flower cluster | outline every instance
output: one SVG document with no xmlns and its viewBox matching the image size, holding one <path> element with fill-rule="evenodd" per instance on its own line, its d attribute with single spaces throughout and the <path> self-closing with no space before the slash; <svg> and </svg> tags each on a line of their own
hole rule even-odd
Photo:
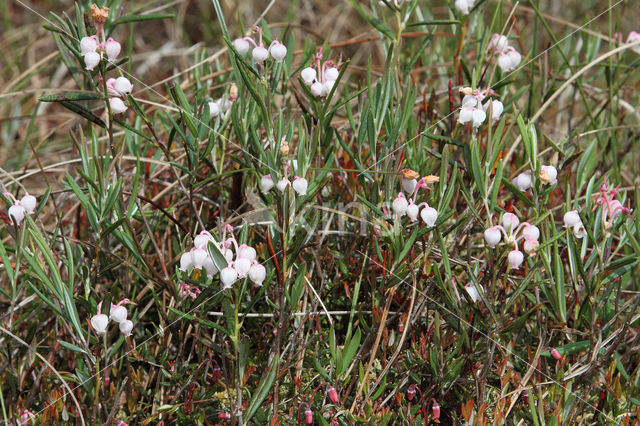
<svg viewBox="0 0 640 426">
<path fill-rule="evenodd" d="M 494 122 L 499 120 L 505 107 L 499 100 L 493 99 L 486 101 L 483 105 L 483 100 L 489 95 L 496 95 L 491 89 L 479 90 L 473 90 L 466 88 L 461 91 L 465 94 L 462 101 L 462 104 L 458 120 L 461 124 L 465 124 L 471 122 L 474 128 L 478 128 L 485 120 L 487 116 L 487 111 L 490 110 L 492 118 Z"/>
<path fill-rule="evenodd" d="M 456 0 L 454 4 L 456 9 L 460 11 L 463 15 L 468 15 L 473 7 L 475 0 Z"/>
<path fill-rule="evenodd" d="M 37 202 L 35 197 L 26 192 L 22 199 L 18 200 L 9 192 L 5 192 L 4 194 L 8 199 L 13 199 L 14 203 L 8 210 L 8 215 L 9 217 L 15 225 L 19 226 L 23 220 L 26 214 L 34 214 Z"/>
<path fill-rule="evenodd" d="M 268 174 L 261 177 L 260 183 L 261 191 L 265 194 L 269 192 L 275 185 L 281 193 L 284 193 L 289 185 L 298 195 L 302 196 L 306 195 L 308 187 L 308 181 L 304 177 L 294 176 L 292 181 L 285 177 L 275 183 L 271 175 Z M 285 165 L 285 171 L 290 170 L 290 164 Z"/>
<path fill-rule="evenodd" d="M 497 225 L 489 228 L 484 231 L 484 237 L 485 241 L 489 247 L 494 248 L 502 239 L 503 234 L 507 245 L 515 246 L 513 250 L 508 253 L 508 261 L 512 269 L 518 269 L 524 260 L 524 255 L 518 248 L 518 241 L 524 239 L 524 251 L 530 256 L 534 256 L 539 245 L 538 241 L 540 234 L 539 228 L 524 221 L 521 225 L 517 216 L 511 213 L 505 213 L 502 218 L 501 225 Z"/>
<path fill-rule="evenodd" d="M 90 321 L 93 328 L 97 334 L 106 334 L 109 319 L 119 324 L 119 328 L 122 334 L 127 337 L 130 336 L 133 329 L 133 325 L 132 321 L 127 319 L 127 311 L 124 305 L 129 304 L 135 304 L 127 298 L 123 299 L 115 305 L 111 303 L 110 310 L 110 316 L 100 313 L 101 311 L 102 302 L 99 303 L 97 307 L 98 314 L 93 316 Z"/>
<path fill-rule="evenodd" d="M 640 33 L 633 31 L 631 31 L 628 35 L 626 42 L 627 43 L 631 43 L 640 42 Z M 633 51 L 640 54 L 640 47 L 638 46 L 632 48 Z"/>
<path fill-rule="evenodd" d="M 201 291 L 198 287 L 194 285 L 190 285 L 187 283 L 183 282 L 180 287 L 179 292 L 179 296 L 183 298 L 192 297 L 190 298 L 195 299 L 201 292 Z"/>
<path fill-rule="evenodd" d="M 115 61 L 121 52 L 121 44 L 117 41 L 110 37 L 104 41 L 100 41 L 98 35 L 84 36 L 80 41 L 80 52 L 84 59 L 86 69 L 92 71 L 102 60 L 105 56 L 109 62 Z"/>
<path fill-rule="evenodd" d="M 554 166 L 546 165 L 542 166 L 540 172 L 538 176 L 541 184 L 546 185 L 553 185 L 557 183 L 557 170 Z M 513 185 L 517 187 L 521 191 L 525 191 L 531 188 L 533 185 L 532 170 L 526 170 L 518 175 L 513 179 L 511 181 Z"/>
<path fill-rule="evenodd" d="M 506 36 L 497 34 L 493 34 L 488 46 L 489 52 L 498 55 L 498 65 L 503 72 L 509 72 L 515 70 L 521 62 L 522 56 L 510 45 Z"/>
<path fill-rule="evenodd" d="M 223 115 L 230 109 L 232 105 L 232 101 L 225 97 L 223 97 L 208 103 L 209 106 L 210 118 L 214 118 Z"/>
<path fill-rule="evenodd" d="M 322 52 L 317 52 L 315 58 L 316 64 L 316 70 L 312 67 L 304 68 L 301 72 L 301 77 L 305 85 L 308 86 L 313 96 L 320 97 L 326 97 L 331 91 L 339 75 L 339 71 L 330 60 L 322 62 Z"/>
<path fill-rule="evenodd" d="M 418 180 L 419 174 L 412 170 L 408 169 L 403 169 L 402 176 L 401 185 L 404 191 L 411 195 L 409 199 L 400 191 L 392 203 L 392 209 L 396 217 L 400 218 L 406 215 L 413 222 L 418 221 L 418 214 L 428 227 L 433 227 L 438 217 L 438 213 L 436 209 L 430 206 L 425 202 L 415 204 L 414 200 L 420 188 L 432 189 L 427 184 L 439 181 L 437 176 L 427 176 L 423 177 Z"/>
<path fill-rule="evenodd" d="M 605 177 L 600 187 L 600 195 L 596 200 L 596 206 L 594 209 L 598 206 L 603 206 L 602 221 L 605 229 L 611 229 L 615 220 L 619 217 L 621 213 L 629 214 L 629 209 L 623 206 L 621 202 L 615 199 L 619 191 L 619 187 L 610 187 L 607 183 L 606 177 Z"/>
<path fill-rule="evenodd" d="M 287 52 L 287 47 L 277 40 L 273 40 L 267 49 L 263 43 L 263 37 L 262 28 L 255 26 L 257 27 L 250 27 L 259 34 L 259 40 L 257 44 L 252 37 L 246 37 L 235 39 L 233 42 L 233 46 L 238 53 L 243 56 L 247 54 L 253 43 L 252 58 L 256 64 L 261 64 L 267 60 L 270 56 L 277 62 L 282 62 L 286 56 Z"/>
<path fill-rule="evenodd" d="M 240 278 L 248 277 L 256 286 L 261 286 L 266 277 L 266 268 L 256 261 L 257 254 L 255 249 L 245 244 L 238 245 L 236 240 L 233 236 L 218 244 L 208 231 L 203 231 L 194 238 L 194 248 L 182 254 L 180 261 L 180 270 L 185 272 L 194 269 L 206 271 L 208 278 L 213 278 L 218 270 L 209 254 L 207 247 L 210 241 L 218 246 L 226 260 L 228 265 L 219 272 L 223 290 L 229 288 Z M 188 289 L 183 286 L 180 291 L 186 296 L 195 297 L 200 290 Z M 231 249 L 232 245 L 235 249 L 235 261 L 233 252 Z"/>
</svg>

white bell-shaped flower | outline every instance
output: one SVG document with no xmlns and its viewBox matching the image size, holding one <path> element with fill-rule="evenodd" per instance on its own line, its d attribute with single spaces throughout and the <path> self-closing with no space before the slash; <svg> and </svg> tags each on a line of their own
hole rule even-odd
<svg viewBox="0 0 640 426">
<path fill-rule="evenodd" d="M 261 191 L 266 194 L 267 193 L 274 187 L 274 182 L 270 174 L 268 174 L 261 177 L 260 185 L 261 187 Z"/>
<path fill-rule="evenodd" d="M 301 177 L 295 177 L 292 183 L 292 187 L 298 195 L 302 196 L 306 195 L 308 187 L 308 183 L 306 179 Z"/>
<path fill-rule="evenodd" d="M 114 98 L 109 98 L 109 102 L 111 111 L 114 114 L 120 114 L 126 111 L 127 107 L 124 103 L 120 98 L 112 97 Z"/>
<path fill-rule="evenodd" d="M 404 195 L 405 194 L 399 193 L 396 199 L 393 200 L 392 205 L 392 209 L 396 216 L 400 217 L 404 216 L 407 212 L 408 205 L 408 201 Z"/>
<path fill-rule="evenodd" d="M 271 45 L 269 49 L 269 52 L 273 58 L 276 62 L 279 62 L 283 61 L 286 56 L 287 53 L 287 49 L 283 44 L 276 40 L 274 40 Z"/>
<path fill-rule="evenodd" d="M 8 216 L 14 221 L 16 225 L 20 225 L 24 218 L 26 213 L 26 209 L 18 202 L 15 203 L 15 204 L 11 206 L 8 210 Z"/>
<path fill-rule="evenodd" d="M 255 63 L 260 64 L 267 60 L 269 53 L 267 49 L 265 47 L 261 46 L 256 46 L 252 51 L 252 56 Z"/>
<path fill-rule="evenodd" d="M 254 261 L 249 271 L 249 277 L 252 282 L 257 286 L 261 286 L 266 278 L 266 268 L 262 265 Z"/>
<path fill-rule="evenodd" d="M 121 46 L 119 42 L 110 37 L 111 38 L 108 38 L 105 44 L 105 52 L 109 61 L 115 61 L 119 55 L 121 51 Z"/>
<path fill-rule="evenodd" d="M 529 189 L 532 185 L 532 174 L 530 170 L 524 171 L 526 172 L 521 173 L 514 178 L 512 182 L 519 190 L 524 192 Z"/>
<path fill-rule="evenodd" d="M 240 258 L 244 258 L 250 260 L 250 261 L 256 259 L 257 255 L 256 251 L 253 247 L 249 246 L 246 244 L 240 244 L 242 245 L 238 246 L 237 253 L 237 257 Z"/>
<path fill-rule="evenodd" d="M 125 320 L 119 324 L 119 328 L 122 334 L 126 337 L 130 336 L 133 329 L 133 325 L 132 321 L 128 320 Z"/>
<path fill-rule="evenodd" d="M 489 228 L 484 231 L 484 237 L 485 241 L 489 247 L 493 248 L 501 241 L 502 235 L 499 227 L 495 226 Z"/>
<path fill-rule="evenodd" d="M 233 41 L 233 45 L 236 50 L 239 54 L 243 56 L 247 54 L 250 48 L 250 43 L 244 38 L 238 38 Z"/>
<path fill-rule="evenodd" d="M 290 182 L 288 179 L 284 178 L 277 183 L 277 187 L 280 192 L 284 193 L 286 189 L 290 184 Z"/>
<path fill-rule="evenodd" d="M 132 92 L 133 86 L 131 82 L 125 77 L 122 76 L 115 79 L 114 89 L 122 96 L 126 96 L 125 95 Z"/>
<path fill-rule="evenodd" d="M 236 271 L 239 278 L 243 278 L 247 276 L 251 267 L 251 260 L 244 258 L 241 257 L 236 259 L 234 263 L 234 268 Z"/>
<path fill-rule="evenodd" d="M 126 320 L 127 318 L 127 311 L 125 307 L 124 306 L 120 306 L 112 305 L 110 313 L 110 319 L 116 322 L 116 323 L 120 323 Z"/>
<path fill-rule="evenodd" d="M 35 207 L 36 209 L 37 202 L 36 198 L 32 195 L 26 193 L 22 198 L 20 201 L 20 205 L 25 209 L 28 214 L 33 214 L 35 211 Z"/>
<path fill-rule="evenodd" d="M 420 209 L 418 205 L 417 205 L 412 201 L 410 201 L 407 208 L 406 213 L 410 220 L 413 222 L 417 221 Z"/>
<path fill-rule="evenodd" d="M 515 230 L 517 226 L 518 226 L 520 222 L 518 218 L 515 214 L 511 213 L 505 213 L 502 218 L 501 223 L 507 232 Z"/>
<path fill-rule="evenodd" d="M 202 269 L 206 260 L 209 256 L 207 251 L 201 248 L 196 247 L 191 250 L 191 252 L 193 267 L 196 269 Z"/>
<path fill-rule="evenodd" d="M 230 288 L 235 282 L 238 278 L 238 272 L 231 266 L 227 266 L 220 271 L 220 277 L 222 285 L 223 290 Z"/>
<path fill-rule="evenodd" d="M 98 42 L 96 38 L 96 36 L 85 36 L 87 37 L 83 37 L 80 41 L 80 51 L 81 55 L 85 55 L 87 53 L 91 52 L 95 52 L 98 47 Z"/>
<path fill-rule="evenodd" d="M 192 252 L 184 252 L 181 256 L 180 261 L 180 265 L 179 269 L 184 272 L 187 271 L 193 267 L 193 259 L 191 253 Z"/>
<path fill-rule="evenodd" d="M 427 205 L 421 210 L 420 215 L 422 219 L 428 227 L 433 227 L 438 217 L 438 213 L 436 209 Z"/>
<path fill-rule="evenodd" d="M 509 264 L 512 269 L 519 269 L 520 265 L 523 263 L 524 257 L 523 253 L 521 251 L 517 250 L 512 250 L 508 255 L 508 260 Z"/>
<path fill-rule="evenodd" d="M 573 210 L 565 213 L 563 219 L 565 228 L 571 228 L 575 226 L 576 224 L 581 223 L 581 220 L 577 210 Z"/>
<path fill-rule="evenodd" d="M 310 86 L 316 79 L 317 74 L 315 69 L 310 67 L 307 67 L 302 70 L 300 75 L 302 79 L 307 86 Z"/>
<path fill-rule="evenodd" d="M 97 334 L 105 334 L 106 332 L 107 327 L 109 319 L 106 314 L 97 314 L 92 317 L 90 321 L 93 328 Z"/>
<path fill-rule="evenodd" d="M 84 57 L 85 66 L 87 70 L 93 70 L 100 62 L 101 58 L 100 54 L 94 51 L 91 51 L 84 54 L 83 59 Z"/>
</svg>

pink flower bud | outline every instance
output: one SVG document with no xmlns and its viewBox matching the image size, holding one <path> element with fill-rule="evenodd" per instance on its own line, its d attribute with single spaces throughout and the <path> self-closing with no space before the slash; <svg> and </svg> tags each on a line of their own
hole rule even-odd
<svg viewBox="0 0 640 426">
<path fill-rule="evenodd" d="M 126 320 L 127 318 L 127 311 L 125 307 L 123 306 L 112 305 L 111 307 L 110 314 L 110 319 L 118 323 L 120 323 Z"/>
<path fill-rule="evenodd" d="M 220 419 L 227 420 L 231 418 L 231 414 L 227 412 L 222 412 L 224 413 L 220 413 L 219 416 Z"/>
<path fill-rule="evenodd" d="M 302 70 L 300 75 L 302 79 L 307 86 L 310 86 L 316 79 L 317 74 L 315 69 L 311 68 L 312 67 L 307 67 Z"/>
<path fill-rule="evenodd" d="M 236 270 L 230 266 L 226 266 L 228 267 L 223 268 L 220 273 L 220 277 L 222 285 L 222 290 L 229 289 L 238 278 L 238 274 Z"/>
<path fill-rule="evenodd" d="M 256 259 L 257 255 L 256 250 L 252 247 L 251 247 L 246 244 L 242 244 L 238 247 L 237 252 L 237 256 L 240 258 L 245 258 L 251 261 L 252 260 Z"/>
<path fill-rule="evenodd" d="M 501 223 L 504 228 L 508 232 L 514 231 L 518 226 L 520 222 L 518 218 L 515 214 L 511 213 L 505 213 L 502 218 Z"/>
<path fill-rule="evenodd" d="M 338 395 L 336 390 L 335 387 L 331 386 L 330 385 L 327 389 L 327 393 L 332 403 L 336 404 L 338 401 Z"/>
<path fill-rule="evenodd" d="M 126 337 L 130 336 L 133 329 L 133 325 L 132 321 L 128 320 L 127 320 L 120 322 L 119 327 L 119 328 L 122 334 Z"/>
<path fill-rule="evenodd" d="M 26 209 L 21 205 L 19 201 L 15 201 L 17 202 L 11 206 L 8 210 L 8 214 L 10 218 L 14 220 L 16 225 L 20 225 L 24 218 L 26 213 Z"/>
<path fill-rule="evenodd" d="M 277 183 L 277 187 L 280 192 L 284 193 L 286 189 L 290 184 L 290 181 L 285 178 L 284 178 Z"/>
<path fill-rule="evenodd" d="M 267 193 L 274 187 L 274 182 L 270 175 L 269 174 L 261 177 L 260 185 L 261 187 L 261 191 L 266 194 Z"/>
<path fill-rule="evenodd" d="M 323 85 L 319 82 L 315 81 L 310 87 L 310 90 L 313 96 L 319 97 L 317 96 L 322 96 L 323 92 Z"/>
<path fill-rule="evenodd" d="M 508 262 L 512 269 L 519 269 L 520 265 L 523 263 L 524 257 L 523 253 L 521 251 L 517 250 L 512 250 L 508 255 Z"/>
<path fill-rule="evenodd" d="M 581 222 L 581 220 L 577 210 L 572 210 L 565 213 L 563 218 L 564 222 L 564 227 L 567 228 L 571 228 L 577 224 Z"/>
<path fill-rule="evenodd" d="M 109 102 L 112 114 L 120 114 L 126 111 L 127 107 L 124 103 L 120 98 L 112 97 L 114 98 L 109 98 Z"/>
<path fill-rule="evenodd" d="M 392 202 L 392 208 L 394 212 L 397 217 L 401 217 L 405 215 L 407 211 L 408 206 L 408 202 L 403 193 L 398 193 L 398 195 L 396 199 Z"/>
<path fill-rule="evenodd" d="M 313 423 L 313 413 L 311 409 L 309 408 L 308 407 L 305 411 L 305 423 L 309 425 Z"/>
<path fill-rule="evenodd" d="M 283 44 L 276 40 L 274 40 L 270 46 L 269 51 L 269 52 L 273 58 L 276 62 L 280 62 L 283 61 L 286 56 L 287 52 L 287 49 Z"/>
<path fill-rule="evenodd" d="M 484 231 L 484 235 L 485 241 L 490 248 L 494 248 L 501 240 L 502 236 L 500 229 L 496 226 L 489 228 Z"/>
<path fill-rule="evenodd" d="M 261 46 L 256 46 L 252 51 L 252 55 L 253 59 L 257 64 L 261 64 L 262 63 L 268 58 L 269 54 L 269 53 L 266 48 L 265 48 Z"/>
<path fill-rule="evenodd" d="M 562 358 L 562 356 L 558 350 L 554 348 L 552 348 L 551 347 L 550 352 L 554 359 L 559 360 L 563 359 Z"/>
<path fill-rule="evenodd" d="M 324 73 L 323 77 L 325 81 L 336 81 L 339 75 L 339 71 L 338 69 L 334 67 L 330 67 L 324 71 Z"/>
<path fill-rule="evenodd" d="M 432 407 L 432 412 L 434 419 L 439 419 L 440 417 L 441 408 L 439 404 L 438 403 L 434 401 Z"/>
<path fill-rule="evenodd" d="M 37 201 L 35 197 L 27 193 L 22 198 L 20 201 L 21 206 L 25 209 L 27 214 L 32 214 L 35 212 L 36 204 L 37 206 Z"/>
<path fill-rule="evenodd" d="M 438 213 L 437 210 L 427 205 L 421 210 L 420 215 L 422 219 L 428 227 L 433 227 L 438 217 Z"/>
<path fill-rule="evenodd" d="M 239 256 L 234 263 L 234 268 L 236 271 L 239 278 L 243 278 L 246 277 L 250 270 L 251 266 L 251 260 L 246 258 L 240 257 Z"/>
<path fill-rule="evenodd" d="M 80 53 L 83 55 L 90 52 L 95 52 L 98 47 L 98 42 L 95 35 L 94 36 L 90 36 L 84 37 L 80 40 Z"/>
<path fill-rule="evenodd" d="M 106 314 L 97 314 L 92 317 L 90 321 L 93 328 L 96 332 L 98 334 L 105 334 L 109 319 Z"/>
<path fill-rule="evenodd" d="M 250 48 L 250 43 L 244 38 L 238 38 L 233 41 L 233 45 L 237 52 L 242 56 L 246 55 L 248 52 Z"/>
<path fill-rule="evenodd" d="M 301 196 L 302 196 L 306 195 L 308 187 L 308 183 L 306 179 L 301 177 L 295 177 L 292 184 L 292 188 Z"/>
<path fill-rule="evenodd" d="M 183 253 L 180 259 L 180 265 L 179 269 L 184 272 L 187 271 L 193 267 L 193 259 L 191 253 L 192 252 L 186 252 L 184 253 Z"/>
<path fill-rule="evenodd" d="M 97 52 L 92 51 L 85 54 L 84 55 L 84 59 L 85 65 L 87 70 L 92 70 L 100 63 L 101 57 Z"/>
<path fill-rule="evenodd" d="M 532 174 L 530 170 L 528 170 L 515 177 L 511 182 L 521 191 L 525 191 L 532 187 Z"/>
<path fill-rule="evenodd" d="M 414 386 L 412 384 L 407 390 L 407 399 L 410 401 L 412 401 L 415 395 L 416 391 Z"/>
<path fill-rule="evenodd" d="M 411 200 L 408 205 L 406 212 L 407 215 L 412 222 L 418 221 L 417 220 L 420 208 Z"/>
<path fill-rule="evenodd" d="M 120 43 L 116 41 L 112 38 L 111 37 L 107 39 L 105 46 L 105 51 L 108 58 L 108 60 L 112 62 L 116 60 L 121 51 L 121 47 Z"/>
<path fill-rule="evenodd" d="M 266 268 L 262 265 L 254 261 L 249 271 L 249 277 L 252 282 L 257 286 L 261 286 L 266 278 Z"/>
<path fill-rule="evenodd" d="M 540 232 L 538 227 L 534 225 L 525 225 L 522 231 L 522 234 L 526 240 L 533 240 L 537 241 L 539 238 Z"/>
<path fill-rule="evenodd" d="M 124 96 L 127 94 L 132 92 L 133 86 L 129 80 L 125 77 L 120 76 L 122 77 L 118 77 L 115 81 L 114 88 L 116 92 L 120 94 L 120 96 Z"/>
</svg>

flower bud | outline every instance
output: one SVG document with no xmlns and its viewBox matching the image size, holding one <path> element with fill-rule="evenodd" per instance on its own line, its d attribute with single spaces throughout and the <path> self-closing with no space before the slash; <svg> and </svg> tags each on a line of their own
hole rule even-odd
<svg viewBox="0 0 640 426">
<path fill-rule="evenodd" d="M 118 77 L 115 81 L 114 88 L 121 96 L 125 96 L 127 94 L 132 92 L 133 86 L 129 80 L 125 77 L 121 76 L 122 77 Z"/>
<path fill-rule="evenodd" d="M 502 236 L 500 229 L 496 226 L 489 228 L 484 231 L 484 235 L 485 241 L 490 248 L 494 248 L 501 240 Z"/>
<path fill-rule="evenodd" d="M 203 266 L 206 260 L 209 256 L 207 251 L 202 248 L 198 247 L 194 247 L 191 251 L 192 261 L 193 267 L 196 269 L 202 269 Z"/>
<path fill-rule="evenodd" d="M 88 52 L 84 55 L 84 59 L 85 65 L 87 70 L 92 70 L 100 63 L 101 57 L 97 52 L 91 51 L 92 52 Z"/>
<path fill-rule="evenodd" d="M 565 213 L 563 218 L 564 222 L 564 227 L 567 228 L 571 228 L 575 226 L 577 224 L 581 222 L 581 220 L 577 210 L 572 210 Z"/>
<path fill-rule="evenodd" d="M 24 218 L 26 211 L 26 209 L 19 203 L 21 202 L 16 202 L 16 204 L 12 205 L 8 210 L 8 216 L 14 220 L 16 225 L 20 225 Z"/>
<path fill-rule="evenodd" d="M 28 214 L 33 214 L 35 210 L 37 202 L 36 198 L 32 195 L 26 193 L 20 201 L 20 205 L 25 209 Z"/>
<path fill-rule="evenodd" d="M 418 206 L 412 201 L 411 201 L 408 206 L 406 212 L 407 215 L 412 222 L 418 221 L 417 220 L 420 208 Z"/>
<path fill-rule="evenodd" d="M 112 62 L 116 60 L 121 51 L 121 47 L 120 43 L 116 41 L 112 38 L 111 37 L 107 39 L 105 46 L 105 51 L 108 58 L 108 60 Z"/>
<path fill-rule="evenodd" d="M 512 182 L 520 191 L 525 191 L 532 187 L 532 178 L 531 171 L 529 170 L 520 174 L 513 179 Z"/>
<path fill-rule="evenodd" d="M 252 51 L 252 55 L 253 59 L 257 64 L 261 64 L 262 63 L 268 58 L 269 54 L 269 53 L 266 48 L 265 48 L 261 46 L 256 46 Z"/>
<path fill-rule="evenodd" d="M 533 240 L 537 241 L 539 238 L 540 232 L 538 227 L 534 225 L 526 224 L 528 225 L 525 225 L 522 231 L 522 235 L 524 236 L 525 240 Z"/>
<path fill-rule="evenodd" d="M 202 231 L 195 237 L 193 243 L 194 243 L 194 247 L 205 249 L 205 252 L 209 241 L 214 242 L 215 242 L 211 235 L 208 231 Z"/>
<path fill-rule="evenodd" d="M 295 177 L 292 184 L 292 188 L 301 196 L 302 196 L 306 195 L 308 187 L 308 183 L 306 179 L 304 178 L 299 177 Z"/>
<path fill-rule="evenodd" d="M 520 222 L 518 218 L 515 214 L 511 213 L 505 213 L 501 219 L 501 223 L 504 228 L 508 232 L 514 231 L 516 229 Z"/>
<path fill-rule="evenodd" d="M 335 387 L 331 386 L 330 385 L 327 389 L 327 393 L 332 403 L 336 404 L 338 401 L 338 395 L 336 390 Z"/>
<path fill-rule="evenodd" d="M 524 243 L 524 250 L 527 254 L 531 256 L 535 255 L 536 252 L 539 246 L 539 244 L 537 240 L 526 239 Z"/>
<path fill-rule="evenodd" d="M 119 328 L 122 334 L 126 337 L 130 336 L 133 329 L 133 325 L 132 321 L 128 320 L 125 320 L 121 322 L 120 321 Z"/>
<path fill-rule="evenodd" d="M 261 286 L 266 278 L 266 268 L 262 265 L 254 262 L 249 271 L 249 277 L 252 282 L 257 286 Z"/>
<path fill-rule="evenodd" d="M 476 287 L 476 285 L 472 282 L 470 282 L 465 285 L 465 289 L 468 294 L 474 303 L 481 299 L 479 293 L 478 289 L 483 292 L 483 287 Z"/>
<path fill-rule="evenodd" d="M 250 48 L 250 43 L 244 38 L 238 38 L 233 41 L 233 45 L 237 52 L 242 56 L 246 55 L 248 52 Z"/>
<path fill-rule="evenodd" d="M 262 175 L 260 183 L 261 191 L 266 194 L 267 193 L 274 187 L 274 183 L 272 178 L 270 174 L 268 174 L 263 176 Z"/>
<path fill-rule="evenodd" d="M 126 111 L 127 107 L 124 103 L 120 98 L 112 97 L 114 98 L 109 98 L 109 102 L 112 114 L 120 114 Z"/>
<path fill-rule="evenodd" d="M 563 359 L 562 358 L 562 356 L 558 350 L 554 348 L 552 348 L 551 347 L 550 352 L 554 359 L 559 360 Z"/>
<path fill-rule="evenodd" d="M 220 114 L 220 105 L 218 101 L 212 101 L 208 103 L 209 108 L 209 112 L 210 118 L 214 118 L 219 116 Z"/>
<path fill-rule="evenodd" d="M 112 305 L 110 313 L 110 319 L 118 323 L 120 323 L 126 320 L 127 318 L 127 311 L 125 307 L 123 306 Z"/>
<path fill-rule="evenodd" d="M 316 71 L 314 68 L 308 67 L 302 70 L 300 75 L 302 79 L 307 86 L 309 86 L 313 83 L 316 78 Z"/>
<path fill-rule="evenodd" d="M 285 58 L 287 53 L 287 49 L 283 44 L 276 40 L 274 40 L 269 49 L 269 52 L 273 58 L 276 62 L 282 62 L 284 58 Z"/>
<path fill-rule="evenodd" d="M 98 47 L 98 42 L 96 38 L 96 36 L 85 36 L 87 37 L 83 37 L 80 41 L 80 49 L 81 55 L 85 55 L 87 53 L 91 52 L 95 52 Z"/>
<path fill-rule="evenodd" d="M 250 270 L 251 266 L 251 260 L 241 257 L 236 259 L 234 263 L 234 268 L 236 271 L 239 278 L 243 278 L 246 277 Z"/>
<path fill-rule="evenodd" d="M 414 386 L 412 384 L 407 390 L 407 399 L 410 401 L 412 401 L 415 395 L 416 391 Z"/>
<path fill-rule="evenodd" d="M 523 263 L 524 257 L 523 253 L 521 251 L 517 250 L 512 250 L 508 255 L 508 260 L 509 264 L 512 269 L 519 269 L 520 265 Z"/>
<path fill-rule="evenodd" d="M 193 259 L 191 253 L 192 252 L 184 252 L 181 257 L 180 260 L 180 265 L 179 270 L 184 272 L 187 271 L 193 267 Z"/>
<path fill-rule="evenodd" d="M 277 187 L 280 192 L 283 193 L 284 193 L 286 189 L 290 184 L 289 180 L 286 179 L 286 178 L 282 178 L 277 184 Z"/>
<path fill-rule="evenodd" d="M 441 408 L 439 404 L 435 401 L 434 400 L 432 407 L 432 412 L 434 419 L 438 419 L 440 418 Z"/>
<path fill-rule="evenodd" d="M 92 317 L 90 321 L 93 328 L 96 332 L 98 334 L 105 334 L 109 319 L 106 314 L 97 314 Z"/>
<path fill-rule="evenodd" d="M 408 202 L 404 195 L 405 194 L 399 193 L 397 197 L 392 203 L 392 207 L 393 211 L 397 217 L 401 217 L 405 215 L 407 211 L 408 206 Z"/>
<path fill-rule="evenodd" d="M 323 85 L 320 83 L 316 81 L 310 86 L 310 90 L 312 94 L 312 95 L 317 97 L 322 95 L 323 93 Z"/>
<path fill-rule="evenodd" d="M 236 270 L 230 266 L 226 266 L 228 267 L 223 268 L 220 273 L 220 277 L 222 285 L 222 290 L 229 289 L 238 278 L 238 274 Z"/>
<path fill-rule="evenodd" d="M 336 81 L 339 75 L 339 70 L 335 67 L 330 67 L 324 71 L 323 77 L 325 81 Z"/>
<path fill-rule="evenodd" d="M 438 217 L 438 213 L 436 209 L 431 207 L 427 205 L 421 210 L 420 215 L 422 219 L 428 227 L 433 227 Z"/>
<path fill-rule="evenodd" d="M 280 146 L 280 151 L 283 156 L 285 156 L 289 155 L 290 150 L 288 142 L 283 138 L 283 139 Z"/>
<path fill-rule="evenodd" d="M 220 419 L 227 420 L 231 418 L 231 414 L 227 412 L 222 412 L 224 413 L 220 413 L 219 416 Z"/>
<path fill-rule="evenodd" d="M 475 0 L 456 0 L 454 4 L 455 8 L 460 11 L 463 15 L 468 15 L 473 6 Z"/>
<path fill-rule="evenodd" d="M 242 244 L 238 247 L 237 252 L 237 256 L 240 258 L 245 258 L 251 260 L 249 261 L 256 259 L 257 255 L 256 251 L 253 247 L 249 246 L 246 244 Z"/>
<path fill-rule="evenodd" d="M 557 169 L 553 166 L 542 166 L 539 175 L 540 180 L 542 184 L 546 184 L 551 185 L 555 184 L 557 181 Z"/>
<path fill-rule="evenodd" d="M 305 411 L 305 423 L 309 425 L 311 425 L 313 422 L 313 413 L 311 409 L 309 408 L 308 407 Z"/>
</svg>

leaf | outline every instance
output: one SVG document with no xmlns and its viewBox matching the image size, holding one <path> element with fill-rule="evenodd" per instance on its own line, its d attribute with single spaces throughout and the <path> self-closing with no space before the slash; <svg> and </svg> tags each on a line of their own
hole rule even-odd
<svg viewBox="0 0 640 426">
<path fill-rule="evenodd" d="M 271 390 L 276 374 L 277 366 L 279 362 L 279 357 L 274 357 L 271 362 L 271 365 L 268 372 L 262 379 L 250 402 L 245 414 L 244 420 L 250 421 L 255 413 Z"/>
<path fill-rule="evenodd" d="M 337 373 L 338 378 L 347 370 L 357 351 L 359 347 L 361 338 L 361 333 L 360 328 L 357 328 L 356 331 L 345 348 L 342 355 L 342 362 L 341 369 Z"/>
<path fill-rule="evenodd" d="M 97 100 L 102 100 L 105 98 L 103 96 L 95 93 L 75 92 L 67 92 L 63 93 L 44 95 L 41 96 L 37 99 L 41 102 L 59 102 L 70 101 Z"/>
</svg>

